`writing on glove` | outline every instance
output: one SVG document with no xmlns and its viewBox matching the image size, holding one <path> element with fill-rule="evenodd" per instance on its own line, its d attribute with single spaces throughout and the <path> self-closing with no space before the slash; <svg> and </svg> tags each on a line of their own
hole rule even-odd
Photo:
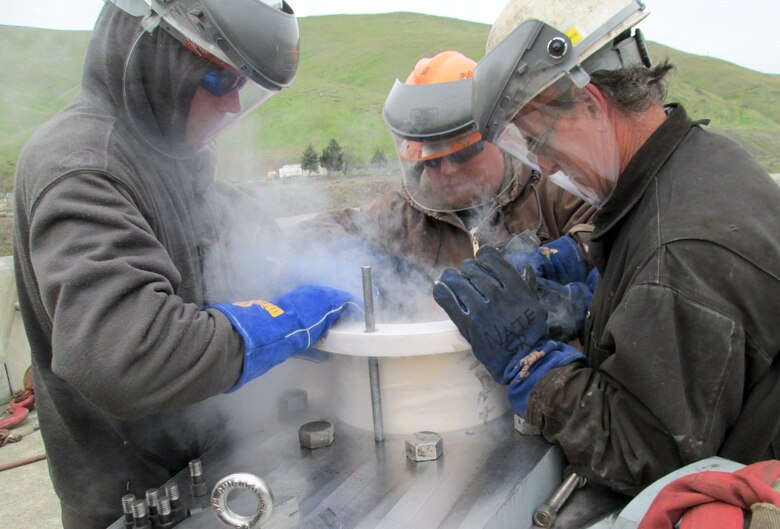
<svg viewBox="0 0 780 529">
<path fill-rule="evenodd" d="M 474 258 L 463 262 L 459 271 L 453 268 L 445 269 L 433 290 L 435 300 L 447 313 L 460 332 L 469 342 L 475 355 L 497 382 L 509 386 L 509 400 L 515 411 L 524 417 L 528 398 L 534 386 L 547 371 L 585 357 L 571 346 L 549 339 L 546 312 L 537 295 L 535 287 L 494 247 L 481 247 Z M 526 274 L 533 275 L 529 269 Z"/>
</svg>

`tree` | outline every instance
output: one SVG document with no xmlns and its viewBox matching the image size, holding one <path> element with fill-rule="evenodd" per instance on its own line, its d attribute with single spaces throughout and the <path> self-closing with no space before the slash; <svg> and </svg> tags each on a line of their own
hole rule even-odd
<svg viewBox="0 0 780 529">
<path fill-rule="evenodd" d="M 318 173 L 319 169 L 320 161 L 320 157 L 319 157 L 311 144 L 307 148 L 304 152 L 301 159 L 301 167 L 303 171 L 308 171 L 308 174 L 314 173 Z"/>
<path fill-rule="evenodd" d="M 357 155 L 351 152 L 345 151 L 343 157 L 343 165 L 342 172 L 346 177 L 350 172 L 354 174 L 356 171 L 360 171 L 364 166 L 363 160 Z"/>
<path fill-rule="evenodd" d="M 344 162 L 344 152 L 335 139 L 331 139 L 327 147 L 322 152 L 320 156 L 320 163 L 328 172 L 329 177 L 334 172 L 343 170 Z"/>
<path fill-rule="evenodd" d="M 388 162 L 385 155 L 383 151 L 377 150 L 374 154 L 371 160 L 371 165 L 376 168 L 383 168 L 387 166 Z"/>
</svg>

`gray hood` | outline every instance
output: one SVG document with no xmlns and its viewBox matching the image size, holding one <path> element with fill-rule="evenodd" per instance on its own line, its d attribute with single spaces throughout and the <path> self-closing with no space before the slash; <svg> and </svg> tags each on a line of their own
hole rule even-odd
<svg viewBox="0 0 780 529">
<path fill-rule="evenodd" d="M 185 146 L 184 138 L 190 106 L 201 79 L 210 66 L 208 62 L 183 48 L 181 43 L 160 28 L 150 34 L 141 29 L 141 17 L 133 17 L 108 2 L 104 7 L 97 21 L 86 56 L 83 79 L 83 91 L 75 103 L 90 101 L 91 106 L 98 102 L 103 110 L 119 119 L 128 130 L 156 150 L 172 157 L 185 157 L 193 154 L 193 148 Z"/>
</svg>

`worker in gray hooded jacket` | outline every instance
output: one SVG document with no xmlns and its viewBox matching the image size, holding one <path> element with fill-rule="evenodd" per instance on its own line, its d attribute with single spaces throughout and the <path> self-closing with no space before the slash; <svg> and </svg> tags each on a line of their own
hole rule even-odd
<svg viewBox="0 0 780 529">
<path fill-rule="evenodd" d="M 189 419 L 195 416 L 210 420 L 191 406 L 208 397 L 240 387 L 307 346 L 328 329 L 352 298 L 346 293 L 325 287 L 303 286 L 269 301 L 257 300 L 233 304 L 226 288 L 213 289 L 203 280 L 212 265 L 220 267 L 224 283 L 244 279 L 230 276 L 232 262 L 217 257 L 215 249 L 228 241 L 248 243 L 271 237 L 250 196 L 213 180 L 215 161 L 207 146 L 222 130 L 292 81 L 298 61 L 298 25 L 290 7 L 284 2 L 209 0 L 120 0 L 106 4 L 97 22 L 86 57 L 82 89 L 71 105 L 34 134 L 20 156 L 16 180 L 15 262 L 20 305 L 31 348 L 40 423 L 54 486 L 61 501 L 64 528 L 104 528 L 121 515 L 120 497 L 129 492 L 141 498 L 147 488 L 160 486 L 204 450 L 203 433 Z"/>
</svg>

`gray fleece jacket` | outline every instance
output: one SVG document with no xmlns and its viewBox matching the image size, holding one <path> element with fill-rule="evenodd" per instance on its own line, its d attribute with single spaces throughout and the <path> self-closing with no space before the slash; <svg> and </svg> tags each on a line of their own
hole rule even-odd
<svg viewBox="0 0 780 529">
<path fill-rule="evenodd" d="M 39 417 L 54 486 L 62 502 L 64 527 L 104 527 L 121 515 L 120 497 L 128 491 L 142 497 L 146 488 L 159 486 L 205 449 L 218 423 L 202 400 L 230 389 L 239 376 L 243 360 L 243 343 L 221 312 L 200 310 L 209 297 L 204 284 L 205 264 L 212 248 L 228 234 L 239 241 L 258 226 L 237 220 L 256 218 L 255 203 L 239 191 L 213 181 L 214 158 L 207 152 L 189 151 L 182 141 L 190 103 L 207 65 L 162 31 L 141 35 L 138 21 L 107 3 L 98 21 L 86 57 L 82 90 L 72 104 L 35 133 L 22 152 L 17 169 L 15 196 L 15 260 L 19 300 L 31 348 Z"/>
</svg>

